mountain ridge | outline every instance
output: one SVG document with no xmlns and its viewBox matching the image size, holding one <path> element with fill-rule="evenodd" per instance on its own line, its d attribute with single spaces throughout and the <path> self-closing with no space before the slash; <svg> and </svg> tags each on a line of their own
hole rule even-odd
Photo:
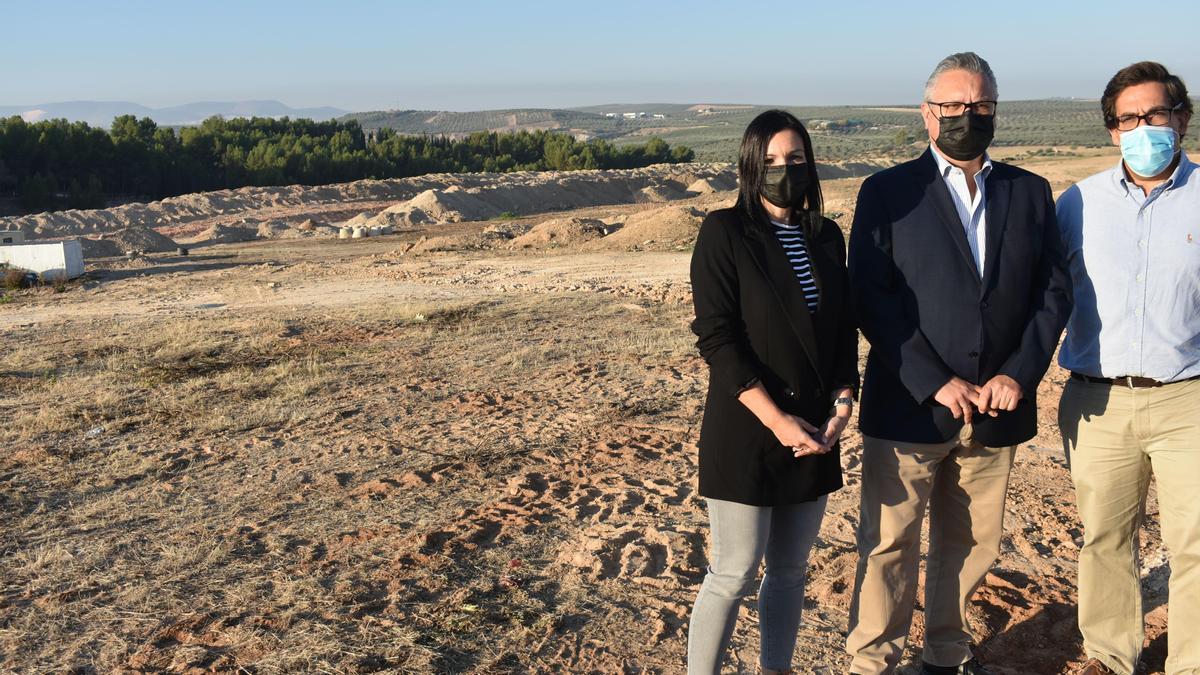
<svg viewBox="0 0 1200 675">
<path fill-rule="evenodd" d="M 65 118 L 72 122 L 82 121 L 94 126 L 109 128 L 114 117 L 129 114 L 139 117 L 149 117 L 162 126 L 184 126 L 196 124 L 216 114 L 226 117 L 276 117 L 309 118 L 319 120 L 332 119 L 347 114 L 346 110 L 328 106 L 294 108 L 276 100 L 204 101 L 155 108 L 128 101 L 106 101 L 76 100 L 24 105 L 0 105 L 0 117 L 20 116 L 30 122 L 49 119 Z"/>
</svg>

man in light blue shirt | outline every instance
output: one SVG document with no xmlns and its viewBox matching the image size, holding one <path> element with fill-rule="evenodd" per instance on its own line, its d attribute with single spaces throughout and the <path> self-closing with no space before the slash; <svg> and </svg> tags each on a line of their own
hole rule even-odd
<svg viewBox="0 0 1200 675">
<path fill-rule="evenodd" d="M 1057 213 L 1073 281 L 1074 307 L 1060 353 L 1060 364 L 1072 373 L 1061 398 L 1059 419 L 1085 533 L 1079 561 L 1079 624 L 1088 660 L 1079 675 L 1135 672 L 1144 637 L 1137 539 L 1152 473 L 1156 479 L 1163 539 L 1171 556 L 1170 617 L 1166 674 L 1200 674 L 1200 641 L 1193 637 L 1200 620 L 1200 170 L 1179 147 L 1194 108 L 1182 81 L 1157 63 L 1141 62 L 1119 71 L 1108 84 L 1101 102 L 1105 123 L 1123 158 L 1116 166 L 1079 182 L 1058 198 Z"/>
</svg>

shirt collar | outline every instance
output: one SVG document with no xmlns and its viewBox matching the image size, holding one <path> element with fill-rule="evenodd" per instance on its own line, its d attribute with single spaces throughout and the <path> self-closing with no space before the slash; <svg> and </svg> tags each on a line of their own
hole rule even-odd
<svg viewBox="0 0 1200 675">
<path fill-rule="evenodd" d="M 957 168 L 938 152 L 936 148 L 931 144 L 930 147 L 930 152 L 933 156 L 938 168 L 939 174 L 944 178 L 948 177 L 951 170 Z M 989 155 L 985 152 L 982 159 L 984 159 L 982 167 L 979 173 L 985 180 L 992 169 L 992 162 Z"/>
<path fill-rule="evenodd" d="M 1194 165 L 1188 157 L 1186 151 L 1181 150 L 1180 160 L 1169 178 L 1155 190 L 1166 191 L 1183 184 L 1188 179 Z M 1129 192 L 1131 187 L 1138 187 L 1129 180 L 1124 167 L 1123 159 L 1119 158 L 1115 167 L 1111 170 L 1114 184 L 1125 193 Z"/>
</svg>

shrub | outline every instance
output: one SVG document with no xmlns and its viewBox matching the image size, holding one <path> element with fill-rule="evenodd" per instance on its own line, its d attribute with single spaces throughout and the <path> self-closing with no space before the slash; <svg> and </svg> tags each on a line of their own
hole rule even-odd
<svg viewBox="0 0 1200 675">
<path fill-rule="evenodd" d="M 22 288 L 25 283 L 25 279 L 26 271 L 19 269 L 5 269 L 3 274 L 1 286 L 6 289 L 13 290 Z"/>
</svg>

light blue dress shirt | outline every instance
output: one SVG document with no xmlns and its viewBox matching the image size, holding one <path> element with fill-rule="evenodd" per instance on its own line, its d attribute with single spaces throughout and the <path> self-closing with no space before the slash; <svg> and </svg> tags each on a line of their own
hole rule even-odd
<svg viewBox="0 0 1200 675">
<path fill-rule="evenodd" d="M 934 158 L 944 182 L 948 188 L 968 241 L 969 246 L 981 278 L 985 269 L 986 237 L 987 226 L 986 215 L 986 180 L 993 166 L 989 156 L 985 153 L 981 170 L 974 175 L 976 190 L 972 198 L 964 171 L 953 165 L 931 146 L 930 151 Z"/>
<path fill-rule="evenodd" d="M 1142 376 L 1168 383 L 1200 375 L 1200 174 L 1184 153 L 1171 177 L 1148 194 L 1127 178 L 1120 162 L 1115 167 L 1082 180 L 1062 194 L 1057 203 L 1057 220 L 1064 239 L 1074 288 L 1074 304 L 1058 363 L 1073 372 L 1099 377 Z"/>
</svg>

